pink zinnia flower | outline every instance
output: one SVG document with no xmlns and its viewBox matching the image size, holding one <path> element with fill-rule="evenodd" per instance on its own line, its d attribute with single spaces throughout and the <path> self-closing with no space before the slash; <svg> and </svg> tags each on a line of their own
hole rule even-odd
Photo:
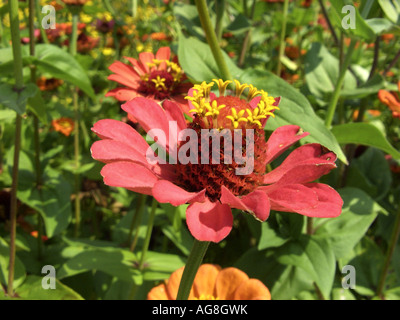
<svg viewBox="0 0 400 320">
<path fill-rule="evenodd" d="M 136 97 L 144 97 L 160 101 L 167 99 L 176 101 L 185 113 L 189 111 L 186 100 L 184 98 L 186 93 L 192 85 L 184 80 L 188 80 L 176 61 L 170 61 L 171 52 L 169 47 L 162 47 L 157 52 L 155 56 L 150 52 L 143 52 L 139 54 L 139 60 L 128 57 L 124 57 L 133 65 L 131 66 L 118 61 L 114 62 L 109 68 L 115 74 L 111 74 L 107 79 L 115 81 L 125 86 L 110 90 L 106 95 L 115 97 L 118 101 L 129 101 Z"/>
<path fill-rule="evenodd" d="M 149 145 L 141 135 L 131 127 L 123 122 L 107 119 L 98 121 L 92 129 L 102 140 L 95 142 L 91 149 L 93 158 L 106 163 L 101 172 L 106 185 L 125 188 L 137 192 L 153 196 L 159 203 L 169 203 L 176 206 L 189 203 L 186 213 L 187 226 L 192 234 L 197 240 L 219 242 L 231 232 L 233 220 L 231 207 L 250 213 L 258 220 L 265 221 L 268 217 L 271 210 L 294 212 L 311 217 L 336 217 L 340 215 L 343 202 L 338 193 L 326 184 L 312 182 L 335 168 L 336 155 L 316 143 L 304 145 L 296 149 L 275 169 L 266 173 L 267 165 L 302 138 L 309 134 L 294 125 L 278 127 L 265 142 L 264 127 L 268 119 L 278 107 L 281 98 L 272 98 L 264 91 L 236 81 L 236 95 L 224 95 L 229 81 L 213 80 L 216 82 L 197 84 L 189 92 L 189 103 L 193 117 L 193 122 L 186 122 L 183 114 L 176 104 L 166 100 L 161 106 L 152 100 L 138 97 L 122 105 L 123 110 L 133 115 L 148 134 L 155 140 L 159 137 L 157 131 L 166 133 L 166 139 L 158 139 L 158 144 L 168 152 L 170 159 L 169 163 L 148 163 Z M 178 133 L 190 128 L 199 138 L 203 129 L 216 129 L 216 133 L 222 131 L 238 133 L 253 132 L 253 149 L 247 145 L 247 136 L 242 135 L 242 145 L 247 146 L 239 149 L 244 162 L 235 160 L 225 163 L 225 144 L 221 142 L 220 162 L 213 164 L 209 138 L 204 145 L 198 141 L 198 149 L 209 145 L 208 165 L 202 161 L 185 163 L 181 161 L 170 161 L 177 155 L 187 155 L 188 140 L 182 141 L 175 145 L 169 141 L 177 141 Z M 236 170 L 243 168 L 250 162 L 254 163 L 253 171 L 239 176 Z M 219 88 L 219 97 L 212 93 L 210 88 L 216 83 Z M 170 121 L 174 121 L 177 128 L 176 132 L 170 129 Z M 247 99 L 242 99 L 241 94 L 248 88 Z"/>
</svg>

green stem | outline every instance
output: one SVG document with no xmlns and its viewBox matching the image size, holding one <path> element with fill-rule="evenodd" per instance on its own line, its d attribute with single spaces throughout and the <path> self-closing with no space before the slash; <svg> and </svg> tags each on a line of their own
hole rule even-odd
<svg viewBox="0 0 400 320">
<path fill-rule="evenodd" d="M 16 234 L 17 206 L 18 171 L 19 163 L 19 157 L 21 146 L 21 135 L 22 119 L 21 115 L 17 114 L 16 117 L 14 153 L 12 175 L 11 197 L 10 210 L 10 254 L 7 292 L 9 296 L 12 296 L 14 292 L 13 287 L 14 278 L 15 256 L 16 250 L 15 246 Z M 19 27 L 18 0 L 9 0 L 9 13 L 14 63 L 15 90 L 20 93 L 24 86 L 23 77 L 23 69 L 20 34 Z"/>
<path fill-rule="evenodd" d="M 143 269 L 144 261 L 147 252 L 149 247 L 152 231 L 154 223 L 155 213 L 158 203 L 154 198 L 153 198 L 151 211 L 148 222 L 146 235 L 144 243 L 138 268 L 141 270 Z"/>
<path fill-rule="evenodd" d="M 224 80 L 233 80 L 230 72 L 222 53 L 222 51 L 219 45 L 217 37 L 215 33 L 210 19 L 210 15 L 207 7 L 206 0 L 195 0 L 201 24 L 205 33 L 207 41 L 209 45 L 212 52 L 213 56 L 220 71 L 221 75 Z"/>
<path fill-rule="evenodd" d="M 226 4 L 225 0 L 217 0 L 215 1 L 216 13 L 216 20 L 215 31 L 217 38 L 218 41 L 220 42 L 222 38 L 222 29 L 223 31 L 222 25 L 225 9 Z"/>
<path fill-rule="evenodd" d="M 250 44 L 251 34 L 251 29 L 249 29 L 246 33 L 243 43 L 242 48 L 239 59 L 238 64 L 239 68 L 243 66 L 246 55 L 248 49 Z M 256 0 L 253 0 L 253 1 L 250 18 L 252 20 L 254 17 L 255 10 Z"/>
<path fill-rule="evenodd" d="M 41 11 L 40 0 L 33 0 L 35 1 L 36 13 L 37 17 L 37 21 L 39 21 L 40 22 L 42 17 L 41 16 Z M 44 28 L 41 27 L 41 22 L 39 28 L 41 35 L 42 40 L 45 44 L 49 44 L 49 39 L 48 41 L 47 35 Z"/>
<path fill-rule="evenodd" d="M 132 8 L 131 6 L 132 13 L 132 17 L 135 18 L 137 13 L 137 9 L 138 5 L 137 0 L 132 0 Z"/>
<path fill-rule="evenodd" d="M 281 60 L 284 54 L 285 46 L 285 40 L 287 21 L 289 2 L 289 0 L 285 0 L 284 2 L 283 11 L 282 25 L 280 38 L 279 49 L 278 61 L 277 70 L 276 74 L 280 77 L 282 65 L 281 67 Z"/>
<path fill-rule="evenodd" d="M 393 229 L 385 259 L 384 265 L 382 271 L 378 284 L 376 293 L 378 297 L 383 298 L 382 294 L 383 292 L 384 287 L 390 264 L 400 233 L 400 205 L 399 207 Z"/>
<path fill-rule="evenodd" d="M 42 178 L 40 158 L 40 145 L 39 124 L 39 120 L 37 116 L 33 114 L 34 144 L 34 151 L 35 149 L 34 158 L 35 162 L 36 184 L 41 200 L 42 200 L 41 189 L 42 182 Z M 29 34 L 30 42 L 29 40 L 30 56 L 34 57 L 35 53 L 35 43 L 34 28 L 35 6 L 35 0 L 29 0 Z M 42 257 L 43 248 L 42 235 L 42 222 L 41 217 L 39 212 L 37 212 L 37 220 L 38 242 L 38 255 L 39 261 Z M 36 65 L 30 66 L 31 78 L 31 82 L 36 84 Z"/>
<path fill-rule="evenodd" d="M 138 229 L 140 225 L 140 219 L 142 215 L 143 209 L 144 204 L 146 199 L 146 196 L 140 193 L 139 198 L 136 207 L 136 209 L 132 218 L 132 220 L 128 237 L 128 242 L 130 245 L 130 251 L 133 252 L 136 245 L 137 240 L 138 236 Z M 135 228 L 136 226 L 136 231 L 134 240 L 132 242 L 132 236 Z"/>
<path fill-rule="evenodd" d="M 350 64 L 353 52 L 356 44 L 356 40 L 352 39 L 341 69 L 339 74 L 335 88 L 328 106 L 327 115 L 325 120 L 325 124 L 327 128 L 331 127 L 334 116 L 341 91 L 344 81 L 346 72 Z"/>
<path fill-rule="evenodd" d="M 182 277 L 178 291 L 177 300 L 187 300 L 189 296 L 196 274 L 202 262 L 206 252 L 210 243 L 206 241 L 199 241 L 195 239 L 190 253 L 185 267 L 183 272 Z"/>
<path fill-rule="evenodd" d="M 76 87 L 72 87 L 72 95 L 74 115 L 74 158 L 75 170 L 78 170 L 80 166 L 80 146 L 79 113 L 78 92 Z M 75 183 L 75 224 L 74 233 L 75 237 L 78 237 L 80 233 L 81 215 L 80 187 L 80 177 L 79 173 L 75 173 L 74 177 Z M 78 26 L 79 18 L 79 14 L 80 8 L 74 8 L 70 10 L 72 14 L 72 32 L 70 41 L 70 45 L 69 49 L 72 56 L 76 56 L 77 52 Z"/>
</svg>

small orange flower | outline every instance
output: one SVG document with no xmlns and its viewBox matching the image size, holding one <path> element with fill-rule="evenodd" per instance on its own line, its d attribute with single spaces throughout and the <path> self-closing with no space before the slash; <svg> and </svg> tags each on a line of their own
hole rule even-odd
<svg viewBox="0 0 400 320">
<path fill-rule="evenodd" d="M 87 2 L 89 1 L 87 0 L 63 0 L 61 1 L 68 5 L 81 6 L 82 6 Z"/>
<path fill-rule="evenodd" d="M 189 300 L 271 300 L 271 294 L 267 287 L 258 279 L 251 279 L 242 271 L 234 267 L 230 267 L 222 269 L 219 265 L 204 264 L 200 266 L 196 276 L 189 296 Z M 171 274 L 170 278 L 166 282 L 155 287 L 148 293 L 147 300 L 175 300 L 177 295 L 184 268 L 184 266 Z"/>
<path fill-rule="evenodd" d="M 33 231 L 29 234 L 35 238 L 38 238 L 39 234 L 38 231 Z M 48 240 L 48 237 L 44 235 L 42 235 L 41 238 L 43 242 Z"/>
<path fill-rule="evenodd" d="M 69 136 L 73 130 L 74 128 L 74 123 L 72 119 L 65 117 L 61 117 L 61 118 L 53 120 L 52 121 L 52 125 L 55 131 L 60 132 L 66 136 Z"/>
<path fill-rule="evenodd" d="M 390 92 L 386 90 L 379 90 L 378 95 L 378 97 L 380 101 L 388 106 L 392 112 L 392 116 L 400 119 L 400 100 L 398 94 L 394 92 Z M 398 83 L 398 89 L 400 93 L 400 80 Z"/>
<path fill-rule="evenodd" d="M 54 78 L 49 78 L 42 77 L 38 78 L 36 83 L 41 91 L 51 91 L 63 84 L 63 80 L 58 79 Z"/>
</svg>

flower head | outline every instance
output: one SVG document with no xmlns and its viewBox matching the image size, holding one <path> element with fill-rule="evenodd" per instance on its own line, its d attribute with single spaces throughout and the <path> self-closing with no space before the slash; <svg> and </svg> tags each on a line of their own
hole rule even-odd
<svg viewBox="0 0 400 320">
<path fill-rule="evenodd" d="M 145 97 L 159 101 L 166 99 L 171 99 L 178 103 L 184 112 L 188 111 L 187 103 L 184 99 L 184 95 L 192 85 L 184 81 L 187 79 L 178 63 L 170 60 L 171 52 L 169 47 L 162 47 L 157 51 L 156 55 L 150 52 L 140 52 L 138 60 L 127 57 L 126 58 L 132 65 L 132 67 L 119 61 L 114 62 L 109 68 L 114 74 L 109 75 L 108 79 L 118 82 L 124 86 L 109 91 L 105 96 L 112 96 L 121 101 L 128 101 L 136 97 Z"/>
<path fill-rule="evenodd" d="M 378 95 L 379 100 L 383 103 L 389 107 L 392 112 L 392 116 L 400 119 L 400 99 L 397 93 L 393 92 L 390 92 L 386 90 L 379 90 Z M 398 88 L 400 93 L 400 80 L 398 83 Z"/>
<path fill-rule="evenodd" d="M 233 221 L 231 207 L 252 214 L 257 220 L 266 221 L 271 210 L 295 212 L 312 217 L 335 217 L 340 214 L 343 202 L 337 192 L 327 185 L 312 182 L 335 168 L 336 155 L 317 144 L 306 144 L 296 149 L 274 170 L 266 173 L 269 164 L 290 147 L 308 134 L 295 125 L 279 126 L 265 142 L 264 125 L 277 108 L 281 99 L 272 97 L 265 92 L 250 85 L 234 82 L 235 88 L 233 94 L 227 93 L 230 81 L 215 80 L 210 83 L 203 82 L 189 90 L 188 100 L 193 121 L 187 122 L 175 103 L 166 100 L 161 106 L 152 100 L 138 97 L 122 105 L 122 109 L 136 118 L 141 126 L 163 151 L 168 153 L 169 163 L 149 160 L 157 158 L 143 137 L 127 124 L 113 120 L 99 120 L 92 129 L 102 140 L 94 143 L 91 150 L 93 158 L 106 163 L 101 172 L 106 184 L 154 196 L 160 203 L 170 203 L 175 206 L 189 203 L 186 213 L 186 221 L 190 231 L 197 240 L 219 242 L 231 232 Z M 219 97 L 210 90 L 216 85 L 219 90 Z"/>
<path fill-rule="evenodd" d="M 271 300 L 271 294 L 267 287 L 258 279 L 251 279 L 242 271 L 234 267 L 222 268 L 218 265 L 204 264 L 199 267 L 189 297 L 190 300 Z M 166 282 L 155 287 L 148 293 L 147 300 L 175 300 L 178 290 L 184 267 L 182 267 L 174 272 Z"/>
<path fill-rule="evenodd" d="M 64 135 L 67 136 L 69 136 L 74 129 L 74 123 L 72 119 L 65 117 L 60 117 L 62 118 L 52 120 L 52 127 L 53 127 L 55 131 L 60 132 Z"/>
</svg>

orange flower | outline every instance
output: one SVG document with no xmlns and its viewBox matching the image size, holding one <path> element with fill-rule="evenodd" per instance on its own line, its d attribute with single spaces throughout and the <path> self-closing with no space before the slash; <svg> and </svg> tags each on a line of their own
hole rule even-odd
<svg viewBox="0 0 400 320">
<path fill-rule="evenodd" d="M 267 287 L 259 279 L 251 279 L 242 271 L 234 267 L 230 267 L 222 269 L 219 265 L 204 264 L 200 266 L 196 276 L 189 296 L 189 300 L 271 300 L 271 295 Z M 178 290 L 184 267 L 182 267 L 171 274 L 170 278 L 166 282 L 155 287 L 148 293 L 147 300 L 175 300 L 177 295 Z"/>
<path fill-rule="evenodd" d="M 33 231 L 29 234 L 35 238 L 38 238 L 39 234 L 38 231 Z M 42 241 L 47 241 L 48 239 L 48 237 L 44 235 L 41 236 Z"/>
<path fill-rule="evenodd" d="M 74 128 L 74 123 L 72 119 L 65 117 L 61 117 L 61 118 L 53 120 L 52 121 L 52 125 L 55 131 L 60 132 L 66 136 L 69 136 L 73 130 Z"/>
<path fill-rule="evenodd" d="M 41 77 L 37 79 L 37 84 L 40 90 L 43 91 L 50 91 L 55 89 L 61 85 L 63 84 L 63 80 L 58 79 L 54 78 L 49 78 Z"/>
<path fill-rule="evenodd" d="M 81 6 L 82 6 L 87 2 L 89 1 L 87 0 L 63 0 L 61 1 L 68 5 Z"/>
<path fill-rule="evenodd" d="M 385 90 L 379 90 L 378 95 L 378 97 L 380 101 L 388 106 L 392 112 L 392 116 L 400 119 L 400 100 L 398 94 L 394 92 L 390 92 Z M 398 89 L 400 93 L 400 80 L 398 83 Z"/>
</svg>

